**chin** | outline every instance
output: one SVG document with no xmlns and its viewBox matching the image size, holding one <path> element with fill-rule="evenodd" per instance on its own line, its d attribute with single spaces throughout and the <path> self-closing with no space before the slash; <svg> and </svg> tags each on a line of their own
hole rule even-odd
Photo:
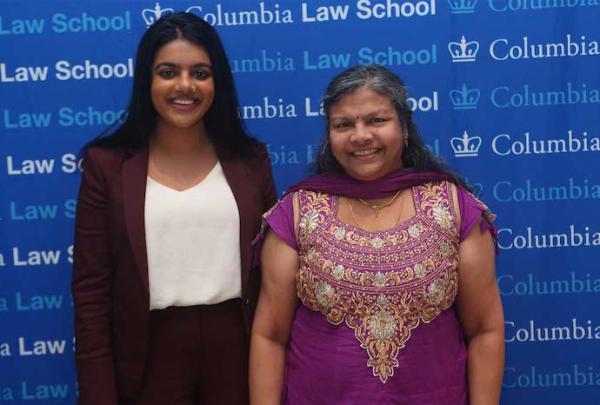
<svg viewBox="0 0 600 405">
<path fill-rule="evenodd" d="M 168 120 L 164 121 L 165 125 L 170 127 L 178 129 L 188 129 L 192 128 L 197 127 L 201 124 L 202 120 L 198 119 L 199 120 Z"/>
<path fill-rule="evenodd" d="M 379 173 L 375 174 L 367 174 L 351 173 L 347 173 L 349 176 L 357 180 L 364 181 L 374 181 L 386 175 L 384 174 Z"/>
<path fill-rule="evenodd" d="M 358 180 L 365 181 L 372 181 L 377 180 L 383 177 L 396 170 L 401 169 L 400 168 L 394 168 L 382 170 L 358 171 L 351 172 L 345 171 L 349 176 Z"/>
</svg>

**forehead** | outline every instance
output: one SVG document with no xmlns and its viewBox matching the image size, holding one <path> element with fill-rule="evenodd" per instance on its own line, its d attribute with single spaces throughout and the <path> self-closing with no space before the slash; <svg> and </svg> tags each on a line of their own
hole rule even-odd
<svg viewBox="0 0 600 405">
<path fill-rule="evenodd" d="M 341 97 L 331 106 L 331 116 L 359 115 L 363 115 L 378 111 L 394 111 L 392 104 L 388 97 L 368 88 L 363 87 Z"/>
<path fill-rule="evenodd" d="M 172 62 L 180 64 L 189 64 L 191 65 L 201 63 L 205 63 L 210 64 L 210 57 L 204 48 L 194 43 L 184 39 L 176 39 L 169 42 L 162 46 L 157 52 L 154 59 L 154 65 L 163 62 Z"/>
</svg>

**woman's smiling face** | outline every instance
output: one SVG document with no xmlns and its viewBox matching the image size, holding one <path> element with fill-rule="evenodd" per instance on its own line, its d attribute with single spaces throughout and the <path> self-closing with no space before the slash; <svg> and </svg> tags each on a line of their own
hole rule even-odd
<svg viewBox="0 0 600 405">
<path fill-rule="evenodd" d="M 407 133 L 395 109 L 387 97 L 366 87 L 362 87 L 349 94 L 343 96 L 331 106 L 329 117 L 329 136 L 333 155 L 348 175 L 356 179 L 368 181 L 380 178 L 397 169 L 403 167 L 401 158 Z"/>
<path fill-rule="evenodd" d="M 158 118 L 162 123 L 175 128 L 186 129 L 201 124 L 204 116 L 212 104 L 215 92 L 210 58 L 204 48 L 184 39 L 176 39 L 162 46 L 157 52 L 154 60 L 151 87 L 151 95 L 153 104 L 158 114 Z"/>
</svg>

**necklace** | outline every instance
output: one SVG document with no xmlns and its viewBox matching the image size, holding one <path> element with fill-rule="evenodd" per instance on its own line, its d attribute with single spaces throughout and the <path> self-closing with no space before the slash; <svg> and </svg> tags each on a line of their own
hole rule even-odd
<svg viewBox="0 0 600 405">
<path fill-rule="evenodd" d="M 357 226 L 359 228 L 363 229 L 354 213 L 351 201 L 348 199 L 347 201 L 349 208 L 350 213 L 352 218 Z"/>
<path fill-rule="evenodd" d="M 350 199 L 347 199 L 347 201 L 349 208 L 350 213 L 353 220 L 357 226 L 357 227 L 361 229 L 366 229 L 361 226 L 361 225 L 353 210 L 353 207 Z M 394 227 L 396 227 L 400 222 L 400 220 L 402 215 L 403 207 L 401 203 L 401 205 L 398 216 L 397 218 Z M 393 197 L 392 201 L 380 207 L 380 209 L 388 206 L 397 198 L 399 193 L 398 193 Z"/>
<path fill-rule="evenodd" d="M 391 205 L 397 198 L 400 194 L 401 190 L 400 190 L 396 192 L 396 194 L 389 200 L 381 204 L 375 204 L 369 203 L 363 199 L 362 198 L 358 198 L 358 202 L 359 201 L 364 205 L 370 208 L 375 211 L 375 216 L 378 218 L 381 210 Z"/>
</svg>

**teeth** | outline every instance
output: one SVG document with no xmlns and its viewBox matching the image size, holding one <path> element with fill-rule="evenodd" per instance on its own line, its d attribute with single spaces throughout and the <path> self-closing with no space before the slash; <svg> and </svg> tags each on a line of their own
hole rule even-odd
<svg viewBox="0 0 600 405">
<path fill-rule="evenodd" d="M 377 152 L 377 149 L 368 149 L 364 150 L 358 151 L 353 152 L 354 155 L 360 156 L 364 156 Z"/>
<path fill-rule="evenodd" d="M 193 100 L 181 99 L 176 99 L 172 102 L 175 104 L 186 105 L 191 105 L 195 102 Z"/>
</svg>

